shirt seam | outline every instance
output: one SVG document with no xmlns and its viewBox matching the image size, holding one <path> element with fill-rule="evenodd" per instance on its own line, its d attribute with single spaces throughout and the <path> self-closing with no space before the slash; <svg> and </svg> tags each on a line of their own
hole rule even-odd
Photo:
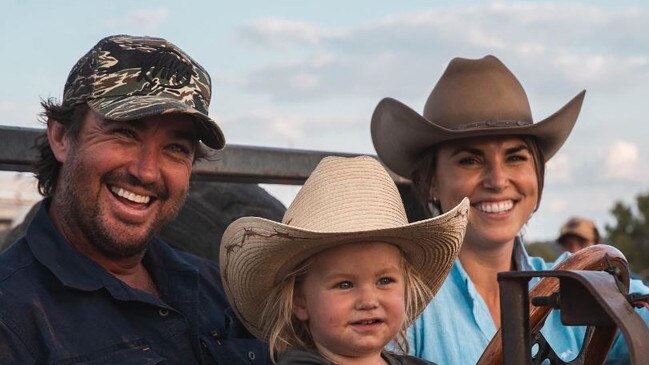
<svg viewBox="0 0 649 365">
<path fill-rule="evenodd" d="M 11 277 L 15 275 L 19 272 L 26 269 L 34 264 L 35 261 L 32 258 L 32 261 L 23 265 L 16 267 L 12 270 L 8 272 L 6 272 L 6 275 L 0 278 L 0 283 L 3 283 L 11 279 Z"/>
<path fill-rule="evenodd" d="M 17 330 L 18 326 L 13 322 L 9 320 L 0 312 L 0 323 L 12 333 L 22 344 L 29 354 L 32 360 L 36 360 L 34 352 L 20 334 L 20 331 Z"/>
</svg>

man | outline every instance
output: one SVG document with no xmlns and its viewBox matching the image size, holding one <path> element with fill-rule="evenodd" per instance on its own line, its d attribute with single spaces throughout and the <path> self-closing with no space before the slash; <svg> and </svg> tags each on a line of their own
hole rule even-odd
<svg viewBox="0 0 649 365">
<path fill-rule="evenodd" d="M 560 228 L 560 234 L 557 241 L 562 251 L 573 253 L 583 248 L 591 246 L 600 243 L 600 234 L 593 221 L 585 218 L 577 217 L 572 217 Z"/>
<path fill-rule="evenodd" d="M 225 143 L 221 130 L 208 115 L 211 87 L 209 74 L 180 49 L 163 39 L 120 35 L 104 38 L 76 63 L 67 79 L 61 106 L 50 100 L 42 103 L 47 121 L 47 132 L 38 145 L 41 157 L 35 166 L 40 189 L 45 198 L 23 237 L 0 255 L 0 364 L 82 363 L 103 364 L 238 364 L 267 362 L 266 348 L 249 334 L 237 320 L 226 301 L 216 264 L 174 249 L 155 236 L 162 226 L 176 215 L 186 198 L 193 163 L 208 152 L 201 143 L 213 149 L 222 149 Z"/>
</svg>

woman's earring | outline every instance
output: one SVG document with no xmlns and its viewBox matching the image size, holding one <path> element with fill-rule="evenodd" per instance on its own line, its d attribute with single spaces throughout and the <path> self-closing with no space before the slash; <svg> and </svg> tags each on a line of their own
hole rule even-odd
<svg viewBox="0 0 649 365">
<path fill-rule="evenodd" d="M 432 200 L 429 200 L 427 206 L 428 204 L 428 209 L 430 214 L 432 218 L 441 214 L 441 210 L 440 208 L 439 201 L 436 196 L 433 196 Z"/>
</svg>

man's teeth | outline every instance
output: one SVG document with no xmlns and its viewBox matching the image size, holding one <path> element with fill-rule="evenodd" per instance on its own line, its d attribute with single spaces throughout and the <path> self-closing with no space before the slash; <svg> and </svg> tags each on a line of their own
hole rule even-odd
<svg viewBox="0 0 649 365">
<path fill-rule="evenodd" d="M 130 192 L 121 188 L 110 186 L 110 190 L 115 194 L 123 198 L 136 203 L 145 204 L 149 203 L 150 199 L 150 198 L 151 197 L 147 196 L 138 195 L 132 192 Z"/>
<path fill-rule="evenodd" d="M 481 211 L 489 213 L 499 213 L 507 211 L 513 208 L 513 201 L 509 200 L 503 202 L 483 203 L 476 204 L 476 208 Z"/>
</svg>

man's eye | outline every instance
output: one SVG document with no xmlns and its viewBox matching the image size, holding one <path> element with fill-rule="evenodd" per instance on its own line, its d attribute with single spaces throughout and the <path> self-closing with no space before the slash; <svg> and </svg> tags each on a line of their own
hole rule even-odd
<svg viewBox="0 0 649 365">
<path fill-rule="evenodd" d="M 135 138 L 136 136 L 136 134 L 132 131 L 128 129 L 124 128 L 120 128 L 115 130 L 115 133 L 131 138 Z"/>
<path fill-rule="evenodd" d="M 349 289 L 353 287 L 352 283 L 348 281 L 342 281 L 344 282 L 337 283 L 335 286 L 336 288 L 341 289 Z"/>
<path fill-rule="evenodd" d="M 190 152 L 189 148 L 186 147 L 182 145 L 176 144 L 174 144 L 169 146 L 169 150 L 173 151 L 174 152 L 180 153 L 188 155 Z"/>
</svg>

